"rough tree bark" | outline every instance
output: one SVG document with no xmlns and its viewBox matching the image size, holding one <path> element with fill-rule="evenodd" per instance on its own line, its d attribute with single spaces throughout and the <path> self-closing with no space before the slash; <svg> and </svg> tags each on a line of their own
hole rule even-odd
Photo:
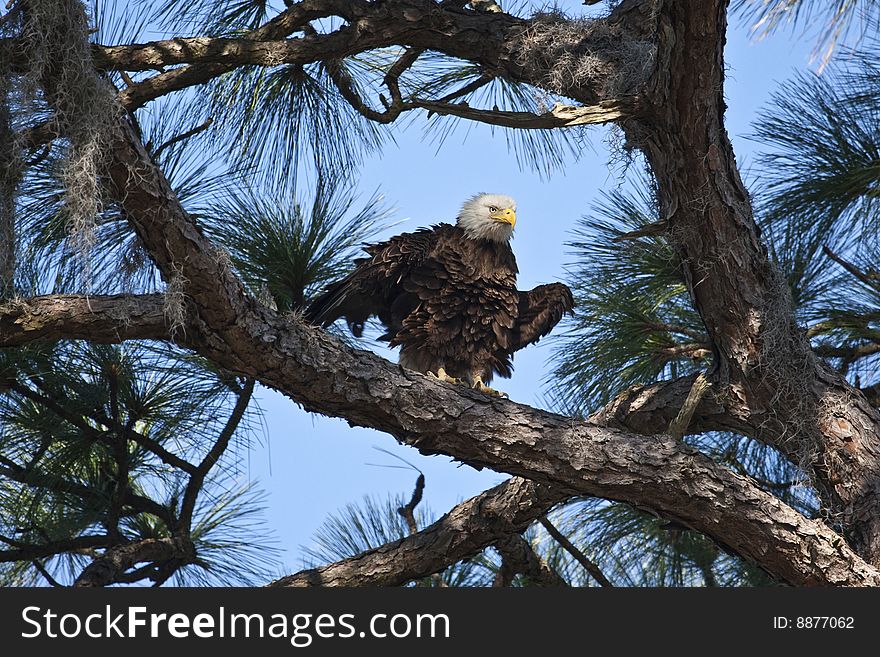
<svg viewBox="0 0 880 657">
<path fill-rule="evenodd" d="M 788 296 L 763 247 L 723 124 L 723 55 L 727 3 L 722 0 L 624 0 L 609 18 L 561 31 L 555 47 L 575 57 L 606 44 L 603 75 L 584 78 L 560 76 L 553 60 L 534 56 L 530 40 L 546 19 L 523 20 L 497 14 L 485 15 L 426 0 L 351 1 L 305 0 L 237 43 L 200 39 L 96 49 L 95 60 L 105 68 L 135 69 L 166 64 L 188 64 L 156 75 L 122 93 L 122 105 L 133 108 L 166 93 L 210 80 L 242 61 L 264 65 L 278 63 L 276 50 L 298 62 L 328 60 L 389 44 L 436 50 L 480 64 L 494 74 L 548 89 L 591 107 L 612 104 L 631 144 L 643 150 L 657 177 L 662 208 L 715 352 L 712 392 L 696 408 L 690 431 L 731 430 L 766 442 L 806 469 L 821 496 L 831 523 L 807 519 L 744 477 L 734 474 L 692 449 L 662 434 L 688 394 L 690 380 L 665 382 L 627 392 L 590 422 L 581 422 L 452 387 L 400 369 L 368 353 L 350 349 L 319 330 L 265 308 L 247 294 L 225 259 L 193 224 L 127 121 L 120 122 L 107 172 L 111 189 L 166 281 L 182 280 L 187 296 L 186 344 L 224 368 L 253 377 L 312 410 L 381 430 L 427 453 L 444 453 L 468 463 L 522 476 L 564 498 L 581 493 L 628 502 L 705 533 L 785 583 L 800 584 L 878 585 L 880 557 L 880 417 L 864 396 L 816 360 L 794 321 Z M 31 302 L 52 311 L 29 329 L 22 309 L 0 308 L 0 345 L 20 344 L 31 339 L 161 337 L 163 330 L 154 311 L 133 319 L 124 331 L 113 320 L 110 299 L 101 320 L 57 299 Z M 649 44 L 645 77 L 623 91 L 639 101 L 615 105 L 621 89 L 602 84 L 616 73 L 634 74 L 620 47 L 607 49 L 607 42 Z M 346 24 L 329 34 L 286 39 L 310 19 L 341 15 Z M 317 581 L 352 576 L 346 565 Z M 427 529 L 388 549 L 408 549 Z M 366 559 L 359 576 L 366 577 L 377 562 Z M 423 550 L 425 562 L 436 568 L 431 550 Z M 258 47 L 243 41 L 273 41 Z M 841 528 L 850 545 L 833 528 Z"/>
<path fill-rule="evenodd" d="M 170 334 L 169 326 L 165 319 L 163 294 L 135 296 L 124 295 L 104 296 L 58 295 L 12 300 L 0 305 L 0 347 L 20 346 L 35 341 L 55 341 L 63 339 L 80 339 L 100 343 L 117 343 L 123 340 L 142 339 L 167 340 Z"/>
</svg>

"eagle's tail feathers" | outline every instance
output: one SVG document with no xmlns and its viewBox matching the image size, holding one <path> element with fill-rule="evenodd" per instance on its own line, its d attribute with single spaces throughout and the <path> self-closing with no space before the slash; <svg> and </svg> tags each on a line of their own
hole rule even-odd
<svg viewBox="0 0 880 657">
<path fill-rule="evenodd" d="M 330 286 L 307 306 L 305 313 L 305 317 L 310 323 L 327 327 L 345 314 L 344 307 L 352 286 L 350 277 L 347 277 Z"/>
</svg>

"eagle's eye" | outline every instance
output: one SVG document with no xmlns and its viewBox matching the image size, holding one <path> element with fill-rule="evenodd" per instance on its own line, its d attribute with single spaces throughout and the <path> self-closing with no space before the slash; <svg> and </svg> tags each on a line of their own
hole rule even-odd
<svg viewBox="0 0 880 657">
<path fill-rule="evenodd" d="M 495 213 L 499 210 L 498 209 L 496 206 L 489 206 L 489 208 L 488 208 L 490 213 Z"/>
</svg>

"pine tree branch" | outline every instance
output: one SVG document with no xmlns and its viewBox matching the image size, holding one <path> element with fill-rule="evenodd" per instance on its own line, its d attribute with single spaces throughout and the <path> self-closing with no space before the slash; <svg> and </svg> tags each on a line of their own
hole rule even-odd
<svg viewBox="0 0 880 657">
<path fill-rule="evenodd" d="M 446 95 L 440 98 L 437 102 L 444 103 L 449 103 L 461 97 L 472 93 L 487 85 L 497 78 L 496 76 L 484 71 L 480 76 Z"/>
<path fill-rule="evenodd" d="M 880 312 L 868 312 L 856 315 L 854 314 L 834 317 L 817 323 L 809 327 L 806 332 L 806 337 L 811 338 L 821 334 L 832 332 L 836 329 L 848 329 L 862 333 L 869 332 L 871 323 L 880 320 Z"/>
<path fill-rule="evenodd" d="M 526 578 L 530 584 L 538 586 L 553 587 L 565 587 L 569 584 L 556 572 L 540 559 L 531 546 L 520 534 L 512 534 L 493 544 L 502 558 L 502 569 L 514 574 L 519 574 Z M 509 586 L 509 581 L 502 585 Z"/>
<path fill-rule="evenodd" d="M 38 393 L 27 386 L 15 381 L 8 384 L 8 389 L 28 400 L 53 412 L 59 419 L 63 420 L 80 431 L 86 437 L 93 440 L 102 438 L 104 433 L 87 423 L 82 415 L 71 412 L 54 399 L 46 395 Z"/>
<path fill-rule="evenodd" d="M 146 513 L 152 515 L 161 520 L 165 523 L 166 527 L 173 531 L 178 524 L 171 510 L 167 507 L 149 498 L 136 493 L 129 487 L 124 496 L 124 504 L 129 508 L 124 511 L 124 515 L 128 516 L 140 513 Z"/>
<path fill-rule="evenodd" d="M 103 502 L 103 498 L 97 493 L 88 487 L 77 482 L 71 481 L 55 476 L 25 469 L 6 457 L 0 456 L 0 475 L 13 481 L 35 488 L 43 488 L 58 493 L 68 494 L 98 503 Z"/>
<path fill-rule="evenodd" d="M 416 507 L 421 501 L 425 485 L 425 477 L 421 472 L 417 478 L 415 487 L 412 496 L 407 504 L 397 509 L 398 514 L 402 517 L 407 524 L 408 529 L 411 535 L 417 533 L 418 529 L 414 513 Z"/>
<path fill-rule="evenodd" d="M 46 581 L 50 586 L 58 588 L 64 588 L 64 586 L 59 582 L 50 574 L 39 560 L 36 559 L 31 562 L 34 567 Z"/>
<path fill-rule="evenodd" d="M 130 568 L 141 562 L 160 563 L 173 560 L 182 564 L 191 561 L 194 557 L 194 548 L 188 540 L 173 538 L 154 539 L 150 538 L 110 548 L 97 558 L 83 570 L 74 582 L 74 587 L 97 587 L 106 586 L 118 582 Z"/>
<path fill-rule="evenodd" d="M 822 248 L 825 255 L 838 264 L 854 277 L 865 285 L 876 291 L 880 291 L 880 276 L 875 272 L 864 272 L 855 265 L 847 261 L 843 258 L 835 253 L 827 246 L 823 246 Z"/>
<path fill-rule="evenodd" d="M 119 524 L 123 511 L 123 506 L 126 493 L 129 489 L 130 466 L 128 440 L 126 433 L 122 426 L 119 414 L 118 385 L 118 373 L 112 368 L 108 368 L 107 375 L 109 389 L 108 393 L 110 410 L 110 446 L 115 461 L 114 484 L 106 519 L 104 523 L 109 535 L 116 537 L 121 536 Z M 130 421 L 129 425 L 133 427 L 135 421 Z"/>
<path fill-rule="evenodd" d="M 123 295 L 97 296 L 69 295 L 53 295 L 11 300 L 0 304 L 0 348 L 18 346 L 37 341 L 50 341 L 82 339 L 97 343 L 115 343 L 132 339 L 146 339 L 165 340 L 169 339 L 168 326 L 164 313 L 164 296 L 159 294 L 137 296 Z"/>
<path fill-rule="evenodd" d="M 496 108 L 491 110 L 470 107 L 466 102 L 452 104 L 451 100 L 487 84 L 493 78 L 485 75 L 440 100 L 414 98 L 404 101 L 401 95 L 398 83 L 400 75 L 414 64 L 422 50 L 410 49 L 390 68 L 384 80 L 391 94 L 391 100 L 382 99 L 386 106 L 383 112 L 372 109 L 358 94 L 351 79 L 338 61 L 327 62 L 327 70 L 332 80 L 348 103 L 365 118 L 378 123 L 387 124 L 396 120 L 402 113 L 419 109 L 427 110 L 429 115 L 453 116 L 491 125 L 519 129 L 550 129 L 592 124 L 603 124 L 638 114 L 641 110 L 638 98 L 634 97 L 606 100 L 590 106 L 574 106 L 557 103 L 549 110 L 540 114 L 521 111 L 503 111 Z"/>
<path fill-rule="evenodd" d="M 195 465 L 164 448 L 160 443 L 145 435 L 134 430 L 130 425 L 126 425 L 125 430 L 127 438 L 155 456 L 165 464 L 179 469 L 189 474 L 193 474 L 197 469 Z"/>
<path fill-rule="evenodd" d="M 169 139 L 151 151 L 151 155 L 154 160 L 158 161 L 161 153 L 171 146 L 186 140 L 208 129 L 213 123 L 213 118 L 210 117 L 194 128 L 185 131 Z"/>
<path fill-rule="evenodd" d="M 386 100 L 383 95 L 379 97 L 386 106 L 384 111 L 380 112 L 373 109 L 361 98 L 350 75 L 345 71 L 342 60 L 335 59 L 324 62 L 328 74 L 344 99 L 358 112 L 369 120 L 383 124 L 391 123 L 397 119 L 402 112 L 414 108 L 403 102 L 399 84 L 399 77 L 412 66 L 424 51 L 420 49 L 407 49 L 395 62 L 389 69 L 384 77 L 383 81 L 391 96 L 391 101 Z"/>
<path fill-rule="evenodd" d="M 74 413 L 65 408 L 61 402 L 52 396 L 52 392 L 36 382 L 42 393 L 41 394 L 17 382 L 9 383 L 9 389 L 14 391 L 33 402 L 50 410 L 62 419 L 78 429 L 86 436 L 93 440 L 103 438 L 105 433 L 92 426 L 85 421 L 85 417 L 109 429 L 114 426 L 114 422 L 96 410 L 85 415 Z M 131 423 L 127 423 L 122 430 L 128 438 L 156 456 L 166 464 L 192 474 L 196 472 L 196 467 L 184 459 L 168 451 L 159 443 L 151 438 L 136 431 Z"/>
<path fill-rule="evenodd" d="M 539 521 L 540 523 L 552 538 L 558 542 L 602 587 L 613 587 L 613 584 L 605 577 L 600 568 L 579 549 L 560 531 L 556 528 L 545 515 Z"/>
<path fill-rule="evenodd" d="M 50 491 L 56 495 L 60 494 L 71 495 L 79 498 L 87 504 L 96 508 L 102 508 L 106 503 L 106 497 L 85 485 L 56 476 L 24 468 L 0 454 L 0 476 L 30 487 Z M 124 497 L 124 503 L 128 507 L 123 514 L 127 516 L 146 513 L 153 515 L 162 520 L 170 528 L 175 526 L 175 521 L 169 510 L 155 501 L 135 493 L 129 488 Z"/>
<path fill-rule="evenodd" d="M 459 561 L 472 557 L 491 544 L 523 531 L 533 522 L 552 507 L 566 499 L 568 495 L 520 478 L 515 477 L 458 505 L 435 523 L 412 535 L 336 563 L 286 576 L 269 585 L 274 587 L 285 586 L 359 587 L 398 586 L 429 576 Z"/>
<path fill-rule="evenodd" d="M 93 58 L 98 69 L 140 71 L 177 66 L 126 88 L 119 95 L 120 105 L 130 112 L 159 97 L 208 82 L 240 66 L 304 65 L 316 62 L 332 62 L 372 50 L 407 45 L 418 51 L 431 50 L 474 62 L 497 75 L 535 85 L 545 85 L 550 71 L 535 57 L 523 56 L 530 22 L 504 14 L 468 12 L 449 5 L 440 7 L 432 0 L 388 0 L 379 4 L 358 0 L 302 0 L 262 27 L 238 38 L 195 37 L 170 39 L 144 44 L 93 47 Z M 541 115 L 469 109 L 446 102 L 426 99 L 421 106 L 434 112 L 453 114 L 497 125 L 530 128 L 550 128 L 620 119 L 645 109 L 637 102 L 603 99 L 594 79 L 572 77 L 553 92 L 581 102 L 585 107 L 561 107 Z M 570 50 L 603 53 L 611 76 L 617 66 L 622 77 L 634 78 L 627 62 L 622 62 L 600 28 L 570 42 Z M 623 2 L 608 19 L 596 19 L 596 25 L 608 25 L 622 34 L 631 30 L 631 40 L 643 38 L 648 17 L 630 10 L 633 1 Z M 327 34 L 308 33 L 303 38 L 286 39 L 293 31 L 307 31 L 308 21 L 333 15 L 343 17 L 347 23 Z M 32 148 L 58 136 L 57 126 L 51 121 L 29 129 L 22 139 Z M 16 59 L 16 46 L 0 40 L 0 52 L 12 52 L 12 66 L 24 64 Z M 402 108 L 386 113 L 376 112 L 374 116 L 394 120 Z M 639 79 L 631 79 L 628 86 L 637 87 Z M 602 107 L 601 100 L 608 100 L 612 106 Z M 519 61 L 528 59 L 531 63 L 524 67 Z M 361 110 L 369 109 L 361 102 Z"/>
<path fill-rule="evenodd" d="M 254 379 L 249 378 L 238 393 L 238 397 L 228 419 L 214 444 L 190 477 L 185 490 L 179 516 L 179 524 L 188 537 L 198 495 L 210 470 L 218 461 L 227 448 L 245 413 L 252 396 L 255 385 Z"/>
<path fill-rule="evenodd" d="M 687 343 L 666 347 L 659 347 L 651 351 L 657 354 L 669 358 L 687 358 L 695 360 L 700 360 L 712 355 L 712 346 L 704 343 Z"/>
<path fill-rule="evenodd" d="M 127 438 L 145 450 L 155 455 L 165 464 L 191 474 L 197 470 L 196 466 L 164 448 L 160 443 L 146 435 L 136 431 L 133 427 L 133 422 L 128 422 L 121 429 Z M 96 411 L 86 415 L 91 419 L 107 427 L 112 426 L 112 422 L 104 415 Z"/>
<path fill-rule="evenodd" d="M 424 109 L 433 114 L 452 116 L 486 124 L 517 129 L 552 129 L 586 125 L 603 124 L 635 116 L 642 111 L 638 97 L 622 97 L 620 98 L 603 100 L 594 105 L 575 106 L 558 103 L 545 112 L 539 114 L 534 112 L 491 110 L 474 108 L 465 103 L 452 103 L 420 99 L 413 99 L 404 103 L 402 110 Z"/>
<path fill-rule="evenodd" d="M 42 544 L 32 545 L 21 543 L 14 549 L 6 550 L 0 550 L 0 562 L 32 561 L 53 556 L 64 553 L 75 552 L 110 547 L 119 543 L 119 539 L 109 536 L 83 536 Z"/>
<path fill-rule="evenodd" d="M 839 346 L 831 344 L 819 344 L 814 347 L 814 351 L 820 356 L 827 358 L 839 358 L 849 364 L 861 359 L 880 353 L 880 342 L 874 342 L 848 346 Z"/>
</svg>

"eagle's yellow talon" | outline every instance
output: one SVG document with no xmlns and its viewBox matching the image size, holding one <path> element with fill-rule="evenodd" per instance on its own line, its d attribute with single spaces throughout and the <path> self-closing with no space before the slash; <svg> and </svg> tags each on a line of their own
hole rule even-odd
<svg viewBox="0 0 880 657">
<path fill-rule="evenodd" d="M 474 380 L 473 389 L 477 390 L 484 393 L 501 398 L 509 398 L 508 394 L 491 388 L 491 387 L 485 385 L 479 377 Z"/>
<path fill-rule="evenodd" d="M 450 376 L 446 373 L 444 368 L 440 367 L 436 374 L 430 371 L 426 374 L 429 376 L 437 379 L 444 382 L 455 384 L 463 384 L 462 380 Z"/>
</svg>

